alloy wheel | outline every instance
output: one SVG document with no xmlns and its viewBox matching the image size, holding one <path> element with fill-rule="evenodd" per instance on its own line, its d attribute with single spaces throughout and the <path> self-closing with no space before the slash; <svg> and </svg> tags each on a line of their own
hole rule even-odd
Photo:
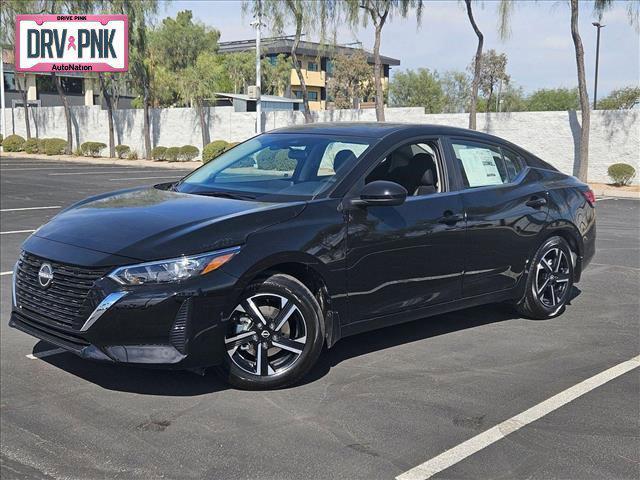
<svg viewBox="0 0 640 480">
<path fill-rule="evenodd" d="M 538 298 L 543 305 L 548 308 L 553 308 L 561 305 L 569 284 L 570 266 L 568 256 L 559 248 L 552 248 L 544 254 L 537 265 L 535 283 L 535 287 Z"/>
<path fill-rule="evenodd" d="M 307 329 L 304 317 L 293 301 L 280 295 L 269 293 L 259 293 L 243 299 L 233 312 L 225 340 L 226 350 L 231 360 L 237 367 L 250 374 L 261 376 L 271 376 L 280 374 L 291 368 L 299 360 L 307 342 Z"/>
</svg>

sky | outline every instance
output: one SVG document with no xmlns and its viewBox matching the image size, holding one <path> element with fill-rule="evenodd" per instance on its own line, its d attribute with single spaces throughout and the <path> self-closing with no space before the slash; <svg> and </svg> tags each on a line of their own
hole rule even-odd
<svg viewBox="0 0 640 480">
<path fill-rule="evenodd" d="M 568 1 L 542 0 L 536 1 L 518 0 L 511 18 L 511 36 L 503 42 L 498 36 L 498 1 L 485 0 L 474 3 L 474 16 L 485 37 L 484 48 L 506 53 L 508 58 L 507 73 L 511 75 L 512 83 L 523 88 L 526 93 L 542 88 L 573 87 L 577 85 L 576 63 L 570 28 L 570 10 Z M 381 54 L 400 59 L 401 65 L 392 69 L 392 77 L 394 71 L 424 67 L 441 72 L 448 70 L 465 70 L 475 54 L 477 39 L 468 21 L 463 1 L 453 0 L 426 0 L 421 25 L 417 26 L 415 16 L 394 18 L 382 29 Z M 621 87 L 640 84 L 640 33 L 629 24 L 626 1 L 617 1 L 600 22 L 606 25 L 601 31 L 598 95 L 601 99 L 612 90 Z M 255 38 L 255 31 L 249 25 L 251 18 L 242 17 L 241 1 L 175 0 L 160 6 L 159 19 L 176 14 L 180 10 L 192 10 L 194 18 L 221 31 L 221 42 Z M 590 98 L 593 94 L 596 41 L 596 29 L 592 24 L 596 19 L 591 8 L 593 1 L 582 1 L 581 5 L 579 26 L 585 51 L 585 65 Z M 337 40 L 340 45 L 360 40 L 365 48 L 372 50 L 374 36 L 373 29 L 360 27 L 356 32 L 344 26 L 338 29 Z M 294 33 L 290 27 L 285 33 Z"/>
</svg>

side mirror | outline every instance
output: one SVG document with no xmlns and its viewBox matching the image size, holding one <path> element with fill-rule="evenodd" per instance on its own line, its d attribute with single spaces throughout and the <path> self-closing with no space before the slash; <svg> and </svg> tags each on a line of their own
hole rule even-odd
<svg viewBox="0 0 640 480">
<path fill-rule="evenodd" d="M 408 194 L 407 190 L 402 186 L 394 182 L 378 180 L 364 186 L 360 194 L 360 198 L 351 200 L 352 206 L 397 206 L 404 203 Z"/>
</svg>

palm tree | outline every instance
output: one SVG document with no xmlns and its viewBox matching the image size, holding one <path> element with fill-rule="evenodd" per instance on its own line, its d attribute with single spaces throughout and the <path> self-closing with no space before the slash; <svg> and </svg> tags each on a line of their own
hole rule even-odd
<svg viewBox="0 0 640 480">
<path fill-rule="evenodd" d="M 376 115 L 377 121 L 385 121 L 384 106 L 384 91 L 382 83 L 383 72 L 380 54 L 381 34 L 384 26 L 389 18 L 396 15 L 406 18 L 411 11 L 415 11 L 416 22 L 420 25 L 423 6 L 423 0 L 348 0 L 340 4 L 345 8 L 347 24 L 355 28 L 361 23 L 365 28 L 370 20 L 375 29 L 374 46 L 374 68 L 375 102 Z M 366 13 L 360 17 L 361 9 Z"/>
<path fill-rule="evenodd" d="M 469 109 L 469 128 L 475 130 L 476 128 L 476 116 L 478 93 L 480 78 L 482 55 L 484 36 L 477 25 L 473 15 L 471 0 L 465 0 L 467 14 L 472 27 L 478 38 L 478 43 L 476 53 L 474 59 L 474 72 L 471 89 L 471 93 Z"/>
<path fill-rule="evenodd" d="M 575 52 L 581 113 L 581 120 L 578 177 L 581 180 L 586 182 L 588 178 L 588 170 L 590 115 L 590 108 L 586 80 L 584 61 L 584 50 L 578 26 L 580 0 L 569 0 L 571 11 L 571 33 Z M 502 39 L 509 37 L 509 21 L 515 2 L 511 0 L 501 0 L 499 7 L 499 29 Z M 640 0 L 630 0 L 627 4 L 627 10 L 630 23 L 638 28 L 638 15 L 640 8 Z M 601 18 L 603 13 L 613 5 L 613 0 L 593 0 L 593 11 Z M 582 2 L 583 6 L 587 2 Z"/>
</svg>

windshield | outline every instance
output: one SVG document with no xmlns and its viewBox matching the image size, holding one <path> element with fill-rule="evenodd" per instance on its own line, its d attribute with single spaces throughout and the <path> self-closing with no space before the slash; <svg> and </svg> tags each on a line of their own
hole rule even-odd
<svg viewBox="0 0 640 480">
<path fill-rule="evenodd" d="M 223 196 L 271 201 L 303 200 L 310 199 L 326 190 L 344 175 L 370 145 L 371 139 L 302 134 L 264 134 L 249 140 L 221 155 L 183 179 L 176 187 L 177 191 L 188 193 Z"/>
</svg>

